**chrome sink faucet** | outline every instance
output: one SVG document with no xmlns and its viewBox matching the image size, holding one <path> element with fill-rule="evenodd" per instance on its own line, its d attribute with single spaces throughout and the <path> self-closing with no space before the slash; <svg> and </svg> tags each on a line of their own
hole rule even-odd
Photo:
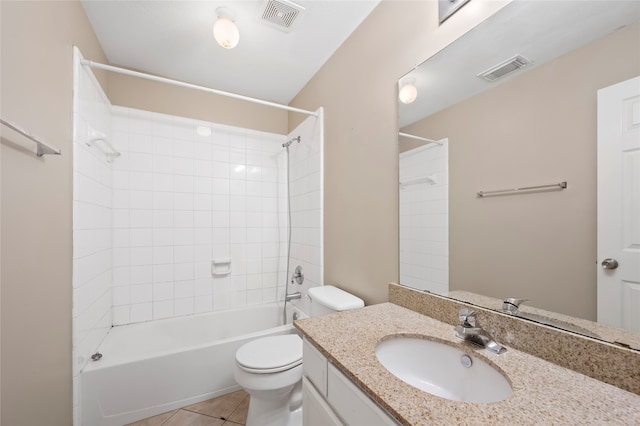
<svg viewBox="0 0 640 426">
<path fill-rule="evenodd" d="M 455 327 L 456 335 L 463 340 L 471 342 L 483 347 L 492 352 L 498 354 L 505 352 L 506 349 L 495 341 L 489 333 L 477 324 L 477 318 L 475 312 L 465 307 L 459 310 L 459 316 L 460 324 Z"/>
<path fill-rule="evenodd" d="M 520 304 L 531 301 L 528 299 L 506 298 L 503 301 L 503 306 L 502 308 L 504 313 L 516 316 L 520 314 L 519 310 Z"/>
</svg>

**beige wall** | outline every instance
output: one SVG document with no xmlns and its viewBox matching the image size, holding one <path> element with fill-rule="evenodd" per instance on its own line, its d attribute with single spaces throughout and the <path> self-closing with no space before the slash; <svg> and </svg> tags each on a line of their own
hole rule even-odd
<svg viewBox="0 0 640 426">
<path fill-rule="evenodd" d="M 640 74 L 640 25 L 636 24 L 524 74 L 486 92 L 403 129 L 409 133 L 422 135 L 435 139 L 449 137 L 450 170 L 450 290 L 463 289 L 500 298 L 509 296 L 531 298 L 535 306 L 592 320 L 596 318 L 596 90 Z M 568 180 L 568 189 L 563 191 L 479 199 L 474 195 L 478 191 L 558 182 Z"/>
<path fill-rule="evenodd" d="M 2 424 L 7 426 L 70 425 L 72 417 L 71 353 L 72 263 L 72 45 L 77 44 L 85 54 L 96 59 L 105 58 L 79 2 L 21 2 L 1 1 L 1 10 L 1 114 L 3 118 L 12 120 L 48 142 L 62 149 L 63 155 L 38 158 L 33 153 L 35 146 L 3 127 L 1 151 L 1 272 Z"/>
<path fill-rule="evenodd" d="M 72 45 L 77 44 L 85 57 L 101 62 L 107 62 L 80 4 L 76 1 L 13 2 L 1 0 L 1 114 L 64 150 L 62 156 L 38 158 L 32 154 L 32 145 L 3 128 L 1 154 L 1 303 L 2 423 L 8 426 L 72 424 L 71 366 L 72 182 Z M 326 282 L 337 283 L 373 304 L 387 299 L 386 282 L 397 279 L 397 138 L 396 79 L 508 2 L 475 0 L 438 28 L 434 2 L 384 1 L 310 82 L 293 103 L 310 110 L 326 106 L 326 228 L 325 234 Z M 230 124 L 282 133 L 294 128 L 304 117 L 297 114 L 282 115 L 268 109 L 242 109 L 252 122 L 237 121 L 236 105 L 215 106 L 210 99 L 176 93 L 168 88 L 155 88 L 139 83 L 141 91 L 133 91 L 127 78 L 110 77 L 108 86 L 103 75 L 101 79 L 114 103 L 214 121 L 221 113 Z M 212 110 L 191 107 L 189 101 L 195 99 Z"/>
<path fill-rule="evenodd" d="M 378 303 L 387 300 L 387 282 L 398 280 L 398 212 L 397 79 L 414 67 L 505 5 L 509 1 L 490 1 L 474 0 L 441 26 L 437 22 L 437 1 L 382 1 L 379 5 L 294 99 L 292 106 L 314 110 L 321 105 L 325 108 L 325 284 L 335 284 L 363 298 L 367 304 Z M 294 128 L 302 118 L 290 116 L 289 128 Z"/>
<path fill-rule="evenodd" d="M 287 111 L 257 104 L 194 90 L 115 73 L 108 73 L 108 89 L 107 94 L 112 104 L 197 119 L 273 133 L 288 134 L 288 116 Z"/>
</svg>

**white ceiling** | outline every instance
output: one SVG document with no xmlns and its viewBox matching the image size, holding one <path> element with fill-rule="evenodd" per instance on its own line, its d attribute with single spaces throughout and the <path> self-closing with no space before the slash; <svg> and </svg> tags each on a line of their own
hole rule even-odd
<svg viewBox="0 0 640 426">
<path fill-rule="evenodd" d="M 380 0 L 294 0 L 306 9 L 296 21 L 292 33 L 286 33 L 262 23 L 258 13 L 264 1 L 248 0 L 206 1 L 169 1 L 81 0 L 110 64 L 134 69 L 192 83 L 279 103 L 288 104 L 321 67 L 375 7 Z M 241 40 L 236 48 L 229 50 L 221 48 L 213 38 L 212 29 L 217 7 L 227 7 L 235 13 Z"/>
<path fill-rule="evenodd" d="M 592 1 L 544 1 L 514 0 L 488 19 L 405 76 L 415 78 L 418 96 L 414 103 L 407 105 L 400 103 L 400 128 L 406 126 L 456 103 L 496 86 L 540 65 L 605 36 L 619 28 L 640 21 L 640 1 Z M 517 54 L 521 54 L 535 63 L 494 82 L 487 82 L 476 75 Z"/>
</svg>

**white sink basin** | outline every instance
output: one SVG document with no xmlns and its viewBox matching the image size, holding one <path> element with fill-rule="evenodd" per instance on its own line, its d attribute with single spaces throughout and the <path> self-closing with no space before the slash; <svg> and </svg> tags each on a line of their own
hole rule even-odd
<svg viewBox="0 0 640 426">
<path fill-rule="evenodd" d="M 382 341 L 375 348 L 376 355 L 381 364 L 390 372 L 397 377 L 412 386 L 432 394 L 451 400 L 478 403 L 485 403 L 501 401 L 507 398 L 512 392 L 511 385 L 504 375 L 489 364 L 479 358 L 470 356 L 455 347 L 446 344 L 420 338 L 404 337 L 398 337 Z M 468 364 L 470 359 L 471 364 L 468 368 L 464 364 Z"/>
</svg>

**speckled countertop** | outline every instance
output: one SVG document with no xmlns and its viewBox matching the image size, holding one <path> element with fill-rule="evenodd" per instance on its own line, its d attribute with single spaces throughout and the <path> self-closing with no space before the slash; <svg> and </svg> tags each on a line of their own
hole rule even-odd
<svg viewBox="0 0 640 426">
<path fill-rule="evenodd" d="M 384 303 L 355 310 L 295 321 L 295 326 L 337 367 L 401 423 L 407 425 L 471 425 L 504 423 L 521 425 L 578 424 L 640 424 L 640 396 L 631 393 L 511 348 L 501 355 L 496 355 L 456 338 L 452 326 L 391 303 Z M 480 404 L 452 401 L 419 390 L 394 377 L 377 360 L 374 350 L 377 342 L 389 335 L 420 335 L 454 345 L 472 355 L 485 360 L 504 373 L 511 383 L 513 392 L 509 398 L 500 402 Z"/>
</svg>

